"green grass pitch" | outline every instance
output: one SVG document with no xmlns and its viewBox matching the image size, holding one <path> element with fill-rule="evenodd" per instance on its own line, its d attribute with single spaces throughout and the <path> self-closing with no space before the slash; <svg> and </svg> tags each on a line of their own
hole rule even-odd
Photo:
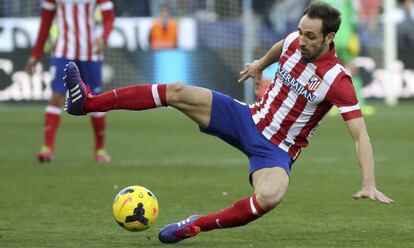
<svg viewBox="0 0 414 248">
<path fill-rule="evenodd" d="M 252 189 L 248 182 L 248 169 L 247 160 L 243 154 L 216 138 L 199 133 L 198 127 L 180 113 L 170 108 L 141 112 L 118 111 L 108 113 L 107 148 L 113 159 L 113 163 L 105 165 L 95 163 L 92 156 L 92 134 L 88 118 L 63 115 L 58 137 L 55 162 L 45 165 L 37 163 L 35 155 L 40 147 L 42 138 L 43 106 L 17 106 L 9 104 L 1 104 L 0 109 L 0 247 L 165 247 L 157 240 L 158 230 L 164 225 L 187 217 L 192 214 L 203 214 L 226 207 L 238 199 L 251 193 Z M 414 165 L 411 157 L 414 151 L 414 103 L 403 103 L 395 108 L 376 103 L 377 115 L 366 118 L 376 158 L 376 174 L 378 187 L 396 201 L 393 205 L 382 205 L 368 200 L 356 201 L 350 197 L 359 189 L 360 176 L 352 141 L 340 117 L 327 117 L 300 158 L 294 165 L 289 190 L 283 202 L 274 210 L 262 218 L 241 228 L 213 231 L 179 243 L 174 247 L 213 247 L 217 248 L 284 247 L 414 247 Z M 160 203 L 160 215 L 155 225 L 144 232 L 132 233 L 123 230 L 114 221 L 112 215 L 112 201 L 116 193 L 122 188 L 130 185 L 142 185 L 154 192 Z"/>
</svg>

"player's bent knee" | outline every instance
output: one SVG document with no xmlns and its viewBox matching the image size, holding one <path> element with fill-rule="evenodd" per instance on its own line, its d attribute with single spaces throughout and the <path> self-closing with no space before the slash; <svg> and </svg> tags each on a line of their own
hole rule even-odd
<svg viewBox="0 0 414 248">
<path fill-rule="evenodd" d="M 184 89 L 186 86 L 183 84 L 179 82 L 173 82 L 175 83 L 168 84 L 167 87 L 167 102 L 170 104 L 177 103 L 179 102 L 181 98 L 181 94 L 180 94 Z"/>
<path fill-rule="evenodd" d="M 277 190 L 270 192 L 256 193 L 256 198 L 260 206 L 263 210 L 263 211 L 267 212 L 271 210 L 277 206 L 282 200 L 284 195 L 284 193 L 279 190 Z"/>
</svg>

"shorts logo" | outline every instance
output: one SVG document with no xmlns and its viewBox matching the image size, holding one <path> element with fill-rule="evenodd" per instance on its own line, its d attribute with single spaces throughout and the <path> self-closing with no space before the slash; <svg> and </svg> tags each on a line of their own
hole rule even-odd
<svg viewBox="0 0 414 248">
<path fill-rule="evenodd" d="M 285 140 L 284 139 L 282 143 L 288 147 L 288 148 L 293 144 Z"/>
<path fill-rule="evenodd" d="M 317 75 L 313 75 L 309 80 L 307 85 L 305 87 L 308 91 L 312 93 L 317 90 L 320 85 L 322 82 L 322 81 Z"/>
</svg>

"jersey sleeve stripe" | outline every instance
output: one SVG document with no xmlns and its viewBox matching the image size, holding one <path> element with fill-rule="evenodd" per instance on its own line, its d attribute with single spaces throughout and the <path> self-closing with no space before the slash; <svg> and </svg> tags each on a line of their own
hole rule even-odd
<svg viewBox="0 0 414 248">
<path fill-rule="evenodd" d="M 360 108 L 359 104 L 355 104 L 357 105 L 350 106 L 346 106 L 340 107 L 338 108 L 341 114 L 342 114 L 353 111 L 357 110 L 361 109 Z"/>
</svg>

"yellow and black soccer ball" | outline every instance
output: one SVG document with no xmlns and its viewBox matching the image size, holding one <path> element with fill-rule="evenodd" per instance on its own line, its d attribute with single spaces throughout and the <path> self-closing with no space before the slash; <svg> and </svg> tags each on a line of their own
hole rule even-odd
<svg viewBox="0 0 414 248">
<path fill-rule="evenodd" d="M 150 191 L 144 187 L 140 186 L 130 186 L 121 190 L 116 196 L 113 202 L 113 215 L 116 221 L 120 226 L 129 231 L 135 232 L 144 230 L 148 228 L 153 225 L 157 218 L 159 213 L 159 207 L 158 202 L 154 194 Z"/>
</svg>

